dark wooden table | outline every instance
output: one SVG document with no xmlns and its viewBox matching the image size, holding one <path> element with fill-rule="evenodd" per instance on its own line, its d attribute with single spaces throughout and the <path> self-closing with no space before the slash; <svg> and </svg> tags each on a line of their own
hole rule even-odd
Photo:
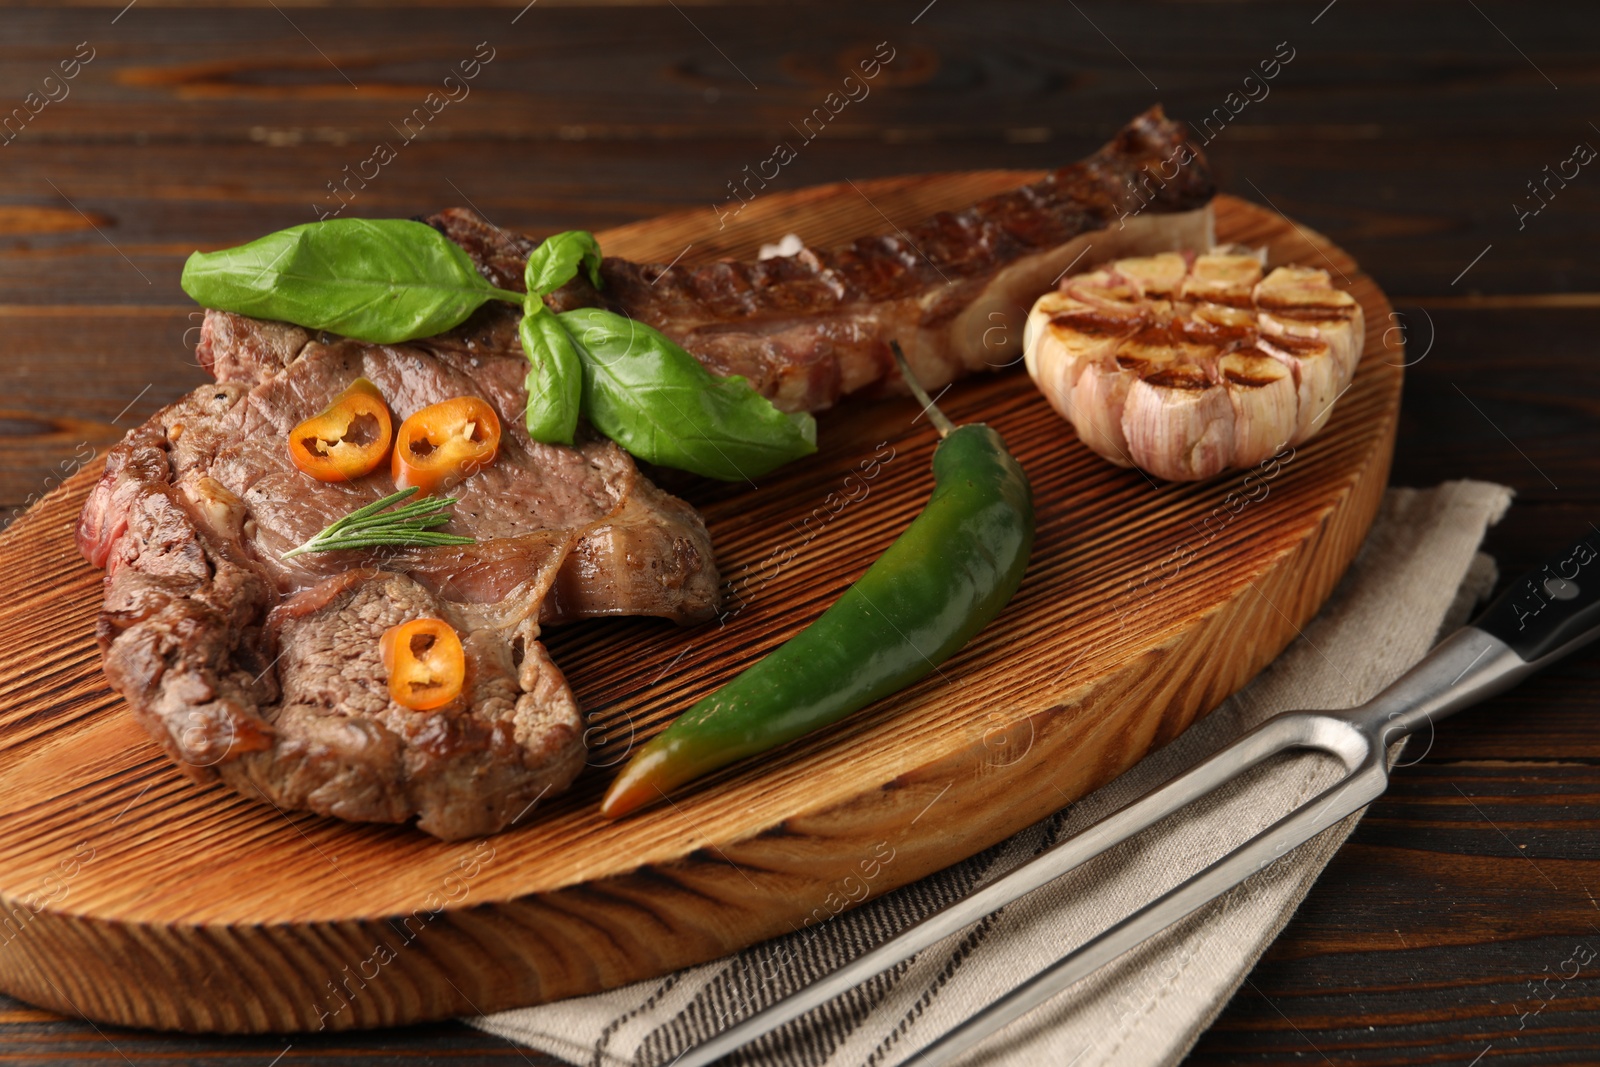
<svg viewBox="0 0 1600 1067">
<path fill-rule="evenodd" d="M 0 9 L 0 515 L 6 518 L 202 377 L 192 357 L 194 310 L 176 284 L 184 256 L 301 223 L 350 199 L 346 214 L 406 216 L 464 202 L 514 230 L 596 228 L 691 205 L 708 211 L 834 88 L 852 61 L 886 40 L 897 55 L 882 76 L 780 172 L 776 187 L 931 170 L 1055 166 L 1079 156 L 1153 100 L 1202 127 L 1225 189 L 1291 214 L 1349 249 L 1390 293 L 1412 354 L 1393 482 L 1412 486 L 1471 476 L 1514 485 L 1518 502 L 1486 544 L 1511 574 L 1600 516 L 1600 172 L 1573 162 L 1576 145 L 1600 146 L 1599 22 L 1588 4 L 1503 2 L 1017 3 L 909 0 L 887 4 L 573 6 L 559 1 L 450 10 L 281 4 L 228 8 L 120 0 L 99 6 Z M 1600 1063 L 1600 962 L 1564 976 L 1575 945 L 1600 946 L 1600 662 L 1584 654 L 1450 723 L 1418 765 L 1404 768 L 1189 1060 L 1193 1063 Z M 10 1063 L 554 1062 L 457 1023 L 340 1036 L 192 1037 L 101 1028 L 0 998 L 0 1060 Z M 446 88 L 456 97 L 425 122 L 405 119 Z M 464 88 L 443 79 L 476 54 L 481 66 Z M 399 146 L 387 164 L 370 163 L 379 141 Z"/>
</svg>

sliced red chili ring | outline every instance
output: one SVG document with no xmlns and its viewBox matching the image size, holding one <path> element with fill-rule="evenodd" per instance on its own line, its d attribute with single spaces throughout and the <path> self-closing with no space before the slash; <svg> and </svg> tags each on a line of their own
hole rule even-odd
<svg viewBox="0 0 1600 1067">
<path fill-rule="evenodd" d="M 336 482 L 356 479 L 376 469 L 388 454 L 393 437 L 392 417 L 380 392 L 369 380 L 358 378 L 321 412 L 297 425 L 289 435 L 288 447 L 291 460 L 298 469 L 322 481 Z"/>
<path fill-rule="evenodd" d="M 478 397 L 466 396 L 431 405 L 416 412 L 404 420 L 397 432 L 392 462 L 393 477 L 397 488 L 419 487 L 426 494 L 448 489 L 494 461 L 498 451 L 501 433 L 499 418 L 491 406 Z"/>
<path fill-rule="evenodd" d="M 402 706 L 415 711 L 434 710 L 455 700 L 461 693 L 465 678 L 465 657 L 462 644 L 455 630 L 441 618 L 422 617 L 391 627 L 384 632 L 380 640 L 380 652 L 383 664 L 388 672 L 388 688 L 392 699 Z"/>
</svg>

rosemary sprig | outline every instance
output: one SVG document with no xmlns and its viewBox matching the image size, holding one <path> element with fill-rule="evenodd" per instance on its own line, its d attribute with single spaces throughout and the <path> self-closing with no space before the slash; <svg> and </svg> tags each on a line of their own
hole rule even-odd
<svg viewBox="0 0 1600 1067">
<path fill-rule="evenodd" d="M 474 538 L 443 533 L 432 528 L 448 523 L 452 517 L 449 508 L 456 503 L 456 499 L 427 497 L 389 511 L 384 510 L 407 499 L 419 491 L 416 486 L 397 492 L 356 510 L 332 523 L 301 545 L 283 554 L 284 560 L 308 552 L 321 552 L 382 546 L 437 546 L 471 544 Z"/>
</svg>

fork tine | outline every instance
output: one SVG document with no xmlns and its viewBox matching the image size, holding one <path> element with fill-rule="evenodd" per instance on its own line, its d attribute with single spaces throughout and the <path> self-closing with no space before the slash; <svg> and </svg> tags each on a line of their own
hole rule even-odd
<svg viewBox="0 0 1600 1067">
<path fill-rule="evenodd" d="M 944 1034 L 905 1062 L 921 1067 L 936 1067 L 947 1063 L 1065 989 L 1205 905 L 1293 849 L 1380 796 L 1388 783 L 1382 749 L 1375 746 L 1367 763 L 1189 879 L 1075 949 Z"/>
<path fill-rule="evenodd" d="M 1352 727 L 1310 713 L 1287 713 L 1273 717 L 1187 771 L 964 898 L 927 917 L 836 970 L 682 1054 L 672 1067 L 704 1067 L 725 1056 L 1030 892 L 1062 876 L 1276 754 L 1294 748 L 1319 748 L 1338 754 L 1352 771 L 1357 761 L 1351 750 Z M 1329 736 L 1330 722 L 1338 737 Z"/>
</svg>

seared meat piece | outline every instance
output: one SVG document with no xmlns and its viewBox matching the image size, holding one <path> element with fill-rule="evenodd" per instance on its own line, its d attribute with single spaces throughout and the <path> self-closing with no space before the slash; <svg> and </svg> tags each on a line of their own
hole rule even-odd
<svg viewBox="0 0 1600 1067">
<path fill-rule="evenodd" d="M 500 619 L 438 598 L 403 573 L 357 569 L 339 575 L 284 601 L 268 618 L 282 656 L 276 667 L 282 693 L 272 728 L 299 748 L 297 760 L 269 750 L 246 753 L 218 767 L 225 781 L 249 796 L 253 786 L 283 807 L 308 808 L 346 819 L 403 821 L 418 812 L 420 829 L 449 840 L 480 834 L 510 825 L 547 789 L 558 793 L 580 770 L 585 756 L 578 710 L 564 679 L 536 639 L 538 627 L 528 618 L 514 625 L 509 643 Z M 423 715 L 391 702 L 377 642 L 386 628 L 423 616 L 442 617 L 458 630 L 472 668 L 468 686 L 453 704 Z"/>
<path fill-rule="evenodd" d="M 283 443 L 290 429 L 360 376 L 378 385 L 398 422 L 415 410 L 453 396 L 478 395 L 497 408 L 503 425 L 502 453 L 495 463 L 451 491 L 460 525 L 481 542 L 477 545 L 388 554 L 395 565 L 443 595 L 480 602 L 500 600 L 523 580 L 524 556 L 549 551 L 550 531 L 588 526 L 573 558 L 562 568 L 559 596 L 543 603 L 541 621 L 547 624 L 598 615 L 656 614 L 682 622 L 704 621 L 715 611 L 719 587 L 703 525 L 691 508 L 647 482 L 624 451 L 601 437 L 581 441 L 576 449 L 532 443 L 523 426 L 526 362 L 515 331 L 519 312 L 500 304 L 488 306 L 450 334 L 400 345 L 379 346 L 332 337 L 318 338 L 298 327 L 214 311 L 206 315 L 197 356 L 224 384 L 250 393 L 243 407 L 227 420 L 191 427 L 202 432 L 174 442 L 174 462 L 180 472 L 201 464 L 248 504 L 261 559 L 281 588 L 291 590 L 350 567 L 349 554 L 310 554 L 282 562 L 278 557 L 346 513 L 392 491 L 386 467 L 353 484 L 316 483 L 315 493 L 302 492 L 310 480 L 290 463 Z M 611 562 L 602 573 L 591 564 L 597 555 Z"/>
<path fill-rule="evenodd" d="M 546 299 L 557 310 L 599 303 L 658 328 L 720 375 L 740 374 L 784 411 L 821 410 L 848 394 L 882 384 L 900 388 L 887 341 L 898 338 L 920 382 L 931 389 L 967 373 L 1014 363 L 1029 307 L 1070 265 L 1080 270 L 1118 256 L 1210 248 L 1212 179 L 1202 151 L 1157 107 L 1137 117 L 1096 153 L 1026 186 L 884 235 L 864 237 L 834 249 L 805 248 L 797 254 L 750 262 L 728 260 L 697 266 L 644 265 L 609 256 L 602 265 L 603 290 L 597 294 L 581 277 Z M 497 264 L 515 263 L 530 247 L 526 239 L 496 229 L 468 210 L 454 208 L 428 220 L 448 236 Z M 487 272 L 496 284 L 521 289 L 521 280 L 502 269 Z"/>
<path fill-rule="evenodd" d="M 572 449 L 534 444 L 523 429 L 525 359 L 515 339 L 515 312 L 490 308 L 449 335 L 404 345 L 375 346 L 212 311 L 207 318 L 199 355 L 220 379 L 159 412 L 114 449 L 80 519 L 79 544 L 86 557 L 109 572 L 98 632 L 107 676 L 155 739 L 196 778 L 220 778 L 247 796 L 350 820 L 400 823 L 416 816 L 420 829 L 448 840 L 494 832 L 512 824 L 538 796 L 566 788 L 584 762 L 583 724 L 567 683 L 538 640 L 542 623 L 599 614 L 659 614 L 685 622 L 708 617 L 717 606 L 719 582 L 704 525 L 691 508 L 650 484 L 620 448 L 592 435 Z M 503 424 L 500 456 L 451 491 L 458 500 L 450 530 L 478 538 L 473 545 L 310 554 L 283 561 L 281 554 L 356 507 L 393 491 L 386 466 L 351 484 L 317 482 L 292 467 L 286 433 L 360 376 L 377 383 L 398 421 L 424 406 L 460 395 L 477 395 L 495 406 Z M 456 701 L 426 713 L 408 710 L 390 700 L 378 642 L 386 628 L 422 615 L 443 618 L 462 636 L 468 681 Z"/>
</svg>

